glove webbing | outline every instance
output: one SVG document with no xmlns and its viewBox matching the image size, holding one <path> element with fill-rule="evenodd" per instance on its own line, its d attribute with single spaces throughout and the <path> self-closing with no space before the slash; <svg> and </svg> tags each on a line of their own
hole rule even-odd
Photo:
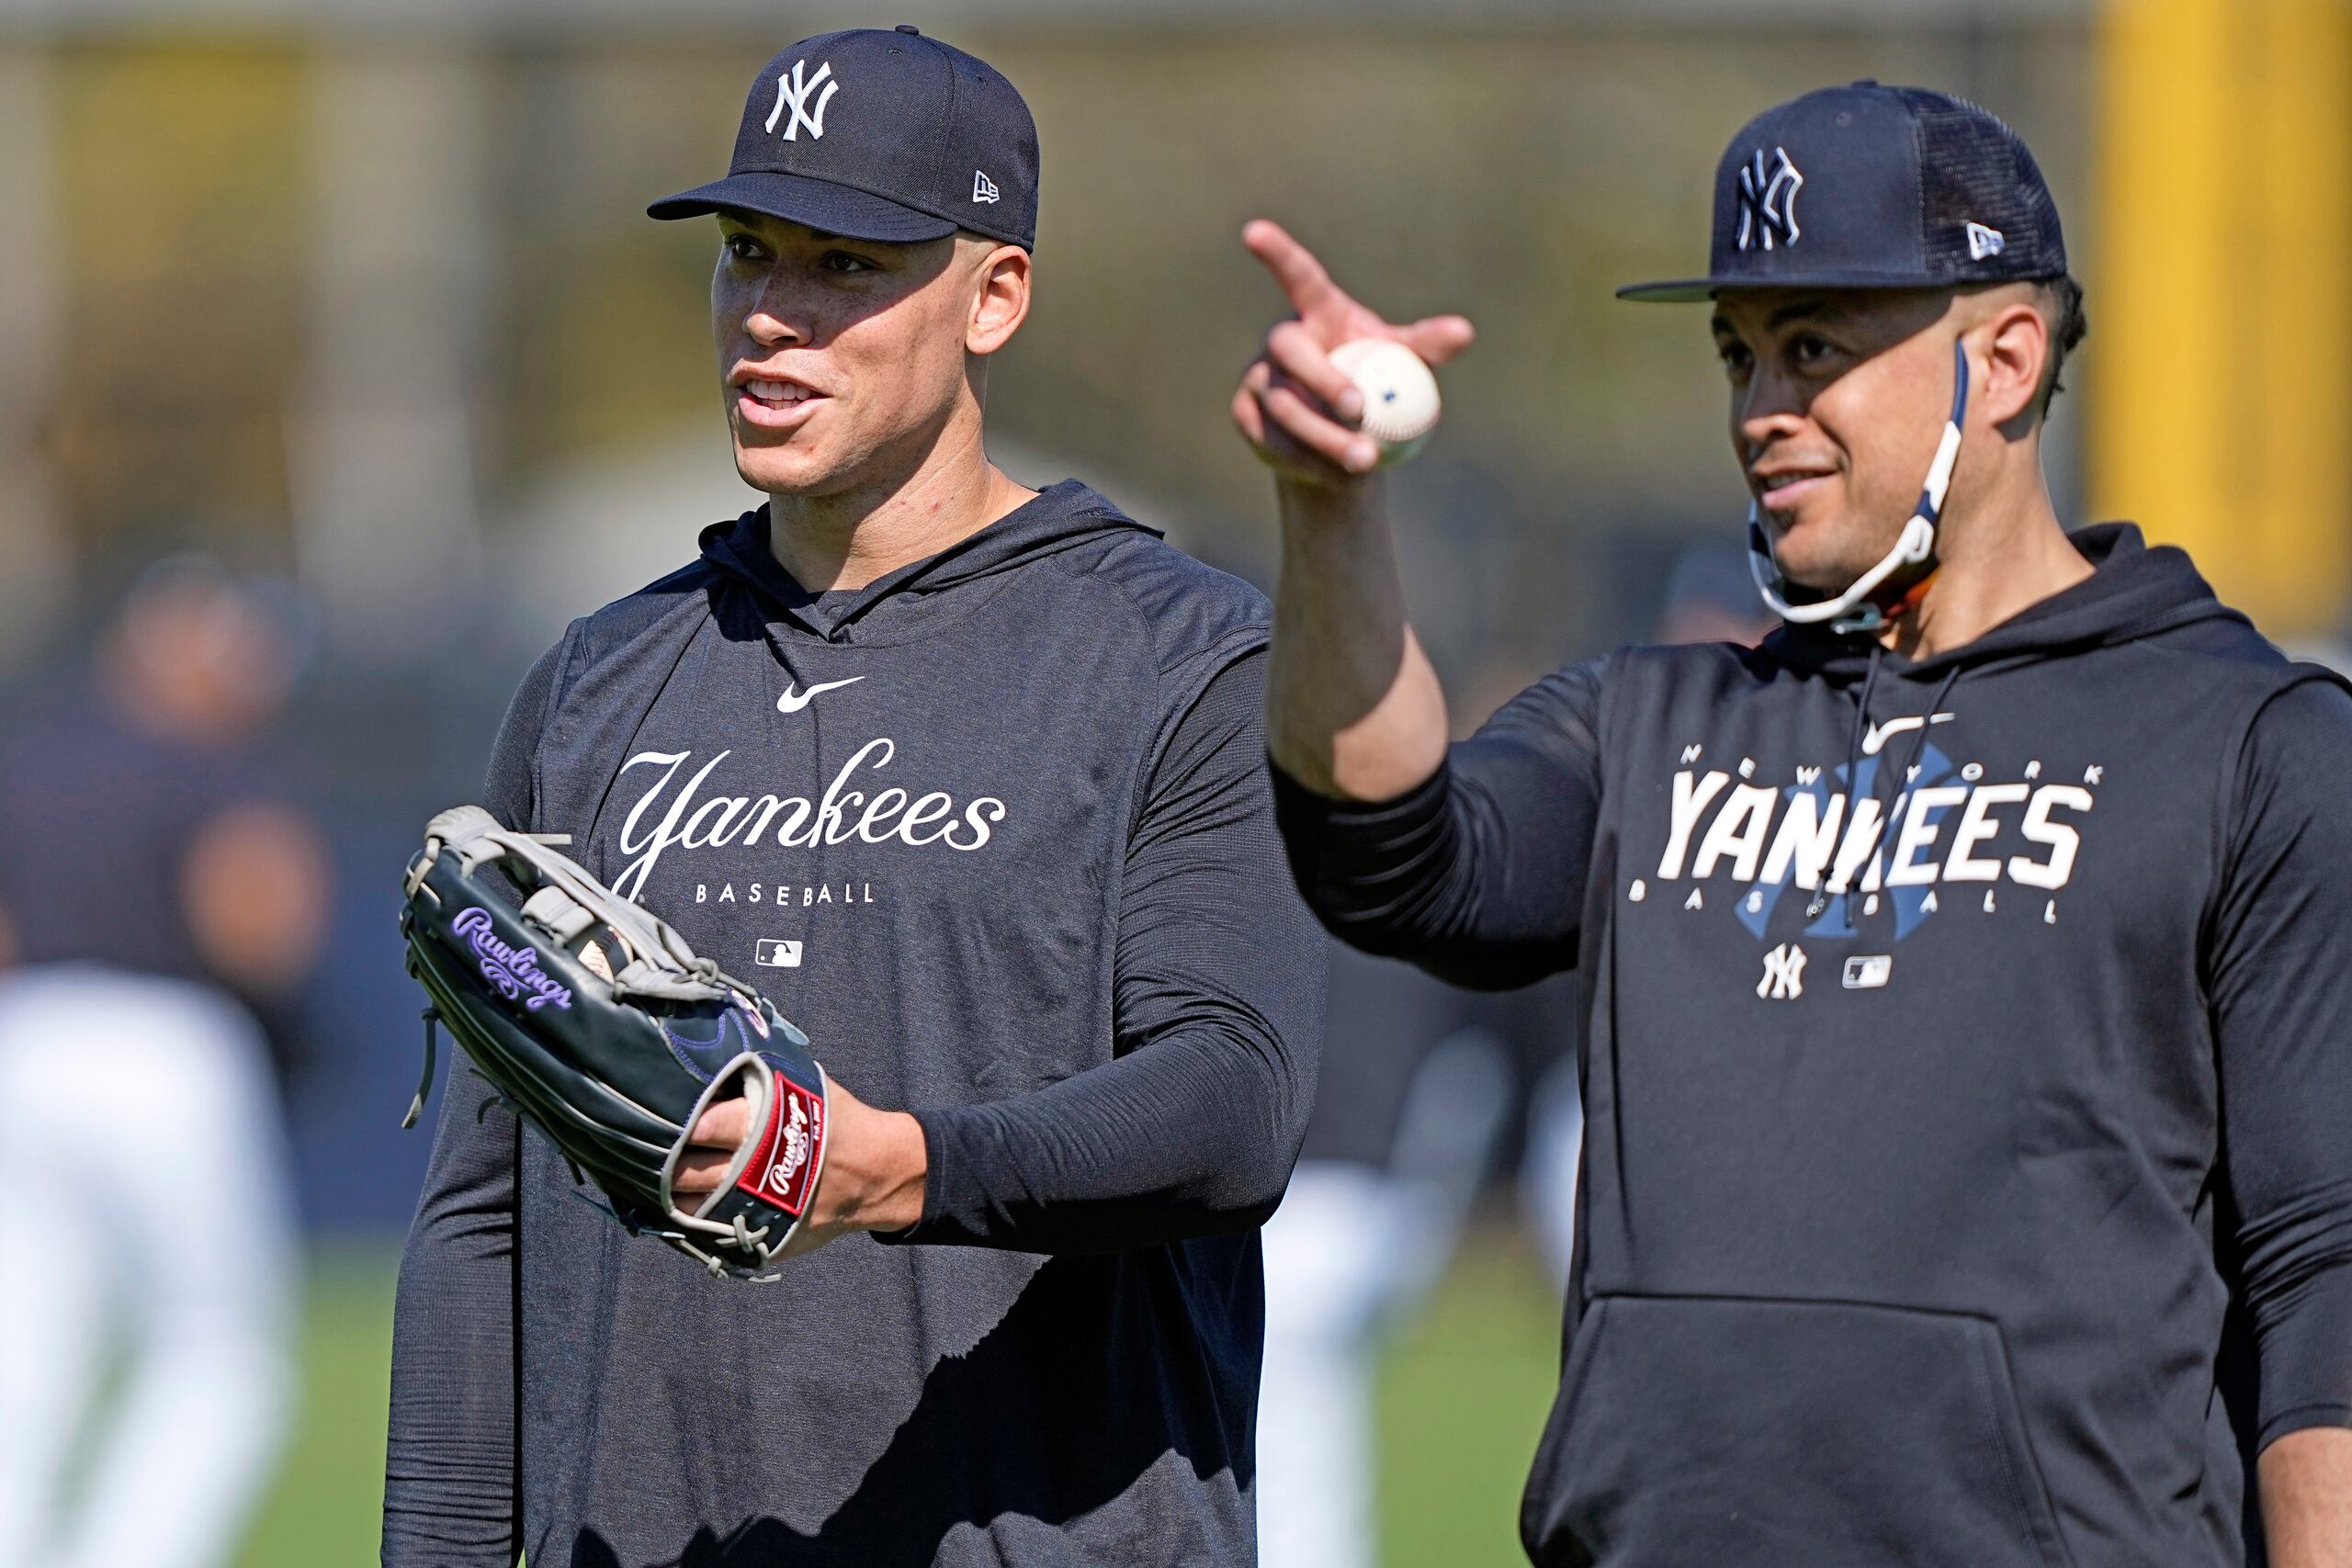
<svg viewBox="0 0 2352 1568">
<path fill-rule="evenodd" d="M 481 807 L 466 805 L 438 814 L 427 823 L 425 849 L 408 874 L 407 890 L 413 897 L 442 852 L 455 851 L 467 875 L 489 862 L 522 863 L 534 888 L 558 887 L 576 908 L 612 929 L 630 958 L 613 976 L 613 992 L 682 1002 L 725 1001 L 752 988 L 720 970 L 715 960 L 697 955 L 673 928 L 634 903 L 617 897 L 553 846 L 571 842 L 569 835 L 531 835 L 507 829 Z"/>
</svg>

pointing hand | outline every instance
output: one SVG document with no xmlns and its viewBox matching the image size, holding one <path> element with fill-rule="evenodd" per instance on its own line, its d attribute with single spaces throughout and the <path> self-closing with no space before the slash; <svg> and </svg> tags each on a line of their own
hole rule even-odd
<svg viewBox="0 0 2352 1568">
<path fill-rule="evenodd" d="M 1442 365 L 1468 345 L 1475 334 L 1470 321 L 1459 315 L 1440 315 L 1400 325 L 1390 324 L 1340 288 L 1313 254 L 1280 226 L 1265 219 L 1246 225 L 1242 243 L 1270 269 L 1287 295 L 1296 315 L 1272 329 L 1260 356 L 1247 367 L 1230 407 L 1235 423 L 1258 455 L 1283 479 L 1317 487 L 1343 485 L 1372 472 L 1379 465 L 1379 444 L 1357 427 L 1363 412 L 1362 396 L 1349 376 L 1330 362 L 1330 350 L 1355 338 L 1376 337 L 1398 340 L 1431 367 Z"/>
</svg>

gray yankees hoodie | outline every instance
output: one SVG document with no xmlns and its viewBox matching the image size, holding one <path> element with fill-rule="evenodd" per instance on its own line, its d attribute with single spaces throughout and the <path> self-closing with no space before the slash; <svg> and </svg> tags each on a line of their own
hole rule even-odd
<svg viewBox="0 0 2352 1568">
<path fill-rule="evenodd" d="M 774 1285 L 717 1280 L 582 1203 L 559 1157 L 464 1082 L 450 1092 L 403 1265 L 396 1338 L 384 1561 L 560 1564 L 1246 1562 L 1254 1560 L 1251 1436 L 1263 1313 L 1255 1230 L 1281 1194 L 1313 1094 L 1323 947 L 1284 874 L 1261 761 L 1262 598 L 1174 550 L 1081 485 L 1067 481 L 957 546 L 857 590 L 807 594 L 773 560 L 763 510 L 707 530 L 695 564 L 575 624 L 518 694 L 491 771 L 493 812 L 573 839 L 572 852 L 733 973 L 753 977 L 809 1035 L 830 1075 L 870 1104 L 916 1112 L 930 1156 L 922 1222 L 893 1237 L 854 1235 L 791 1264 Z"/>
</svg>

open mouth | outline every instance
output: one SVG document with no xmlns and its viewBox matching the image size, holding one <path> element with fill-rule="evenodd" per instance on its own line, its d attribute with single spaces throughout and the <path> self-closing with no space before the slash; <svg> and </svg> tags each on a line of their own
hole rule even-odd
<svg viewBox="0 0 2352 1568">
<path fill-rule="evenodd" d="M 755 378 L 742 384 L 742 390 L 745 395 L 765 405 L 775 408 L 792 407 L 820 395 L 797 382 Z"/>
<path fill-rule="evenodd" d="M 806 422 L 815 408 L 826 400 L 828 396 L 803 383 L 787 378 L 739 374 L 729 379 L 742 423 L 756 428 L 788 431 Z"/>
</svg>

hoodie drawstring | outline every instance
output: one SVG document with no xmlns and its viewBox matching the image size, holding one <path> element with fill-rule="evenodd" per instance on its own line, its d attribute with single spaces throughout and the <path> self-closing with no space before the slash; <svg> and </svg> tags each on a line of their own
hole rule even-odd
<svg viewBox="0 0 2352 1568">
<path fill-rule="evenodd" d="M 1911 775 L 1924 751 L 1936 711 L 1943 706 L 1962 673 L 1961 668 L 1955 667 L 1938 686 L 1921 717 L 1921 723 L 1909 747 L 1903 764 L 1896 773 L 1898 790 L 1885 825 L 1891 829 L 1903 813 L 1905 803 L 1912 790 Z"/>
<path fill-rule="evenodd" d="M 1858 698 L 1854 722 L 1851 728 L 1844 777 L 1850 811 L 1858 801 L 1859 766 L 1868 728 L 1868 713 L 1881 667 L 1883 645 L 1872 641 L 1865 678 Z M 1819 918 L 1828 906 L 1834 876 L 1826 874 L 1805 910 L 1807 923 Z"/>
<path fill-rule="evenodd" d="M 1955 665 L 1934 690 L 1900 766 L 1894 771 L 1898 788 L 1871 855 L 1862 863 L 1866 866 L 1884 853 L 1890 833 L 1901 817 L 1912 787 L 1911 775 L 1924 752 L 1936 711 L 1943 707 L 1964 670 Z M 1860 696 L 1845 775 L 1849 799 L 1849 825 L 1858 818 L 1860 795 L 1858 777 L 1863 740 L 1867 733 L 1869 707 L 1881 667 L 1883 646 L 1874 644 Z M 1850 897 L 1851 888 L 1833 886 L 1835 875 L 1826 876 L 1805 910 L 1807 921 L 1819 918 L 1833 895 Z M 1875 775 L 1870 796 L 1874 801 L 1879 797 Z M 1849 914 L 1847 924 L 1849 931 L 1856 927 Z"/>
</svg>

